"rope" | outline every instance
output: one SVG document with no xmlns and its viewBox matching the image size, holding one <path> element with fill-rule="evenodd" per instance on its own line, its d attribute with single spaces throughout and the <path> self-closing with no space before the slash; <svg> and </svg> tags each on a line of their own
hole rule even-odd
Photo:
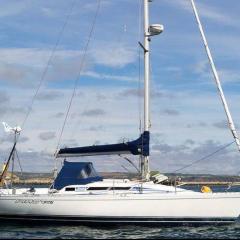
<svg viewBox="0 0 240 240">
<path fill-rule="evenodd" d="M 228 147 L 234 143 L 236 141 L 233 141 L 229 143 L 220 148 L 212 153 L 193 162 L 181 168 L 174 171 L 173 173 L 175 173 L 179 171 L 187 168 L 201 161 L 203 161 L 214 155 L 224 149 Z"/>
<path fill-rule="evenodd" d="M 37 87 L 35 94 L 34 94 L 31 102 L 25 117 L 21 125 L 22 130 L 23 129 L 26 122 L 32 110 L 33 105 L 35 101 L 39 91 L 44 81 L 49 68 L 51 62 L 58 46 L 60 42 L 60 40 L 66 27 L 72 13 L 72 11 L 76 3 L 76 0 L 73 0 L 70 8 L 69 13 L 68 13 L 63 26 L 58 35 L 57 41 L 56 42 L 54 46 L 50 56 L 48 60 L 47 64 L 41 76 L 40 81 Z"/>
<path fill-rule="evenodd" d="M 72 95 L 71 96 L 67 109 L 67 111 L 65 117 L 60 134 L 58 140 L 56 148 L 56 153 L 58 149 L 62 138 L 63 132 L 65 128 L 65 127 L 69 114 L 72 104 L 74 96 L 75 96 L 78 83 L 82 73 L 83 68 L 85 61 L 86 55 L 91 38 L 91 37 L 93 33 L 97 17 L 99 12 L 101 0 L 98 0 L 98 4 L 97 7 L 92 24 L 87 41 L 87 42 L 84 49 L 83 57 L 81 62 L 79 71 L 76 79 L 75 82 Z"/>
</svg>

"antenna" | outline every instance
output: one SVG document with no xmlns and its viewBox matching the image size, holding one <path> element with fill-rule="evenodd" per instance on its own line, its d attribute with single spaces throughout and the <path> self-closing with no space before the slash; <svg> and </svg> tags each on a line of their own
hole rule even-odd
<svg viewBox="0 0 240 240">
<path fill-rule="evenodd" d="M 2 122 L 2 123 L 4 127 L 5 132 L 12 132 L 17 134 L 21 134 L 20 133 L 22 130 L 20 126 L 12 127 L 9 126 L 6 122 Z"/>
</svg>

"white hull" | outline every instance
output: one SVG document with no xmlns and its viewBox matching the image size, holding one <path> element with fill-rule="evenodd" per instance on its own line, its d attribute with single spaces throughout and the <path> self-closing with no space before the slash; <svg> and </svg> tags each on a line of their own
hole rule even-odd
<svg viewBox="0 0 240 240">
<path fill-rule="evenodd" d="M 240 193 L 188 193 L 167 193 L 131 194 L 122 193 L 118 194 L 71 195 L 28 195 L 24 196 L 12 195 L 2 195 L 0 198 L 0 214 L 1 218 L 33 219 L 38 220 L 62 220 L 75 221 L 98 222 L 156 222 L 160 221 L 167 222 L 198 222 L 202 221 L 205 222 L 212 221 L 216 222 L 229 221 L 233 221 L 237 219 L 240 213 Z"/>
</svg>

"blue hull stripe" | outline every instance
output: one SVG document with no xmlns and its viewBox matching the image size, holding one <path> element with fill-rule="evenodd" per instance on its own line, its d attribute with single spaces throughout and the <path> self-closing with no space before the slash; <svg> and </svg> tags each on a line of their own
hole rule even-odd
<svg viewBox="0 0 240 240">
<path fill-rule="evenodd" d="M 138 218 L 128 217 L 130 218 L 122 217 L 86 217 L 64 216 L 46 216 L 26 215 L 22 216 L 16 215 L 0 215 L 0 220 L 14 220 L 37 221 L 42 221 L 46 222 L 47 221 L 66 222 L 99 223 L 231 223 L 235 222 L 238 218 L 149 218 L 151 217 L 145 218 Z"/>
</svg>

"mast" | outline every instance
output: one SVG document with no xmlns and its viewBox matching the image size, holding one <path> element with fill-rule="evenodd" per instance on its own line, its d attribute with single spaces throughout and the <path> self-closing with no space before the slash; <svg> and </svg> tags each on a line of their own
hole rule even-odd
<svg viewBox="0 0 240 240">
<path fill-rule="evenodd" d="M 163 30 L 163 26 L 159 24 L 155 24 L 149 25 L 149 2 L 152 2 L 152 0 L 143 0 L 144 2 L 144 46 L 142 46 L 144 51 L 144 132 L 149 132 L 150 126 L 150 102 L 149 104 L 150 89 L 149 84 L 150 86 L 150 70 L 149 72 L 150 66 L 149 58 L 150 54 L 150 38 L 151 36 L 160 34 Z M 149 162 L 149 156 L 142 156 L 141 167 L 142 179 L 148 181 L 150 177 Z"/>
<path fill-rule="evenodd" d="M 149 66 L 150 68 L 149 59 L 149 43 L 150 39 L 149 32 L 149 2 L 148 0 L 144 0 L 144 131 L 149 131 L 150 126 L 149 109 Z M 149 156 L 146 156 L 142 157 L 142 179 L 150 180 L 149 179 Z"/>
</svg>

